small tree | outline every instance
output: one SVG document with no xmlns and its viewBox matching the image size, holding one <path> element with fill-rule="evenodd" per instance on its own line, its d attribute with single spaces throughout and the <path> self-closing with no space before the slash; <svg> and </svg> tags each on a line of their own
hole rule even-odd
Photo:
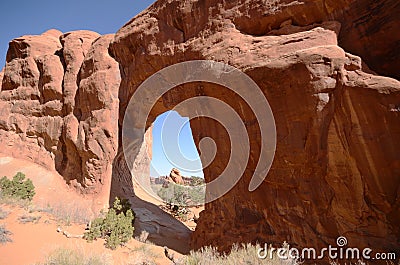
<svg viewBox="0 0 400 265">
<path fill-rule="evenodd" d="M 113 210 L 114 208 L 117 214 L 118 214 L 122 213 L 127 214 L 128 211 L 131 210 L 131 205 L 128 199 L 121 199 L 117 197 L 116 197 L 113 204 Z"/>
<path fill-rule="evenodd" d="M 90 226 L 89 231 L 84 234 L 84 238 L 90 242 L 99 238 L 104 238 L 106 242 L 105 246 L 111 249 L 116 249 L 120 245 L 127 242 L 132 238 L 134 230 L 133 224 L 134 220 L 134 212 L 131 210 L 131 206 L 128 200 L 124 199 L 120 200 L 117 196 L 113 204 L 113 207 L 109 209 L 105 217 L 103 218 L 97 218 L 93 220 Z"/>
<path fill-rule="evenodd" d="M 4 175 L 4 177 L 0 179 L 0 187 L 2 196 L 6 196 L 31 201 L 35 195 L 34 186 L 31 180 L 29 179 L 25 180 L 25 176 L 23 173 L 19 172 L 12 178 L 14 179 L 10 180 L 6 177 Z"/>
</svg>

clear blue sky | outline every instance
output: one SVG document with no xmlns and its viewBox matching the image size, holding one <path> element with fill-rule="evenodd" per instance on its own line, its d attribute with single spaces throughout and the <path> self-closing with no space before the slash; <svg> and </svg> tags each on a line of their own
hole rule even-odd
<svg viewBox="0 0 400 265">
<path fill-rule="evenodd" d="M 1 21 L 0 34 L 0 68 L 3 68 L 9 41 L 23 35 L 33 35 L 40 34 L 50 29 L 54 28 L 64 32 L 83 29 L 95 31 L 101 34 L 115 33 L 121 27 L 132 18 L 154 2 L 156 0 L 120 0 L 116 1 L 102 0 L 69 0 L 65 1 L 43 0 L 34 1 L 30 0 L 14 1 L 1 1 L 0 6 L 0 17 Z M 154 139 L 153 148 L 153 158 L 151 172 L 153 176 L 169 174 L 172 167 L 180 168 L 183 175 L 190 175 L 203 176 L 201 165 L 193 140 L 188 119 L 182 118 L 173 111 L 162 128 L 168 113 L 162 115 L 156 120 L 153 135 Z M 176 151 L 174 146 L 168 145 L 172 143 L 171 139 L 176 139 L 181 151 L 179 154 L 170 154 L 166 158 L 165 153 Z M 161 134 L 162 130 L 164 134 L 164 150 L 162 145 Z M 175 130 L 185 124 L 179 132 Z M 188 159 L 182 159 L 181 154 Z"/>
<path fill-rule="evenodd" d="M 198 176 L 203 177 L 202 167 L 198 153 L 194 143 L 188 117 L 181 117 L 176 111 L 169 111 L 160 115 L 154 122 L 153 135 L 153 157 L 150 174 L 153 176 L 168 175 L 173 167 L 180 169 L 182 175 L 187 176 Z"/>
<path fill-rule="evenodd" d="M 139 13 L 154 2 L 156 0 L 119 0 L 115 1 L 105 0 L 67 0 L 63 1 L 45 0 L 23 0 L 19 1 L 13 0 L 9 1 L 3 0 L 0 3 L 0 18 L 1 22 L 0 31 L 0 68 L 3 68 L 9 40 L 23 35 L 40 34 L 50 29 L 55 28 L 63 32 L 83 29 L 92 30 L 102 34 L 114 33 L 134 16 Z"/>
</svg>

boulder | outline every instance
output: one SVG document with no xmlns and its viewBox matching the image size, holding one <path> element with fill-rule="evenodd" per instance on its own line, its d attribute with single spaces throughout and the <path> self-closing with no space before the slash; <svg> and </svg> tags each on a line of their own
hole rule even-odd
<svg viewBox="0 0 400 265">
<path fill-rule="evenodd" d="M 183 179 L 180 173 L 179 169 L 175 168 L 173 168 L 170 173 L 169 177 L 174 183 L 183 185 L 184 183 Z"/>
</svg>

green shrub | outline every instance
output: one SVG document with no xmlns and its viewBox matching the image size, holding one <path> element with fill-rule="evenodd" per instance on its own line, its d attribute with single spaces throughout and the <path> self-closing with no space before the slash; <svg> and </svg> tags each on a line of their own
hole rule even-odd
<svg viewBox="0 0 400 265">
<path fill-rule="evenodd" d="M 25 176 L 23 173 L 19 172 L 12 178 L 14 179 L 10 180 L 6 177 L 4 175 L 4 177 L 0 179 L 0 183 L 1 195 L 3 196 L 10 197 L 18 199 L 27 200 L 31 201 L 32 200 L 34 195 L 35 195 L 34 186 L 31 180 L 29 179 L 25 180 Z"/>
<path fill-rule="evenodd" d="M 115 212 L 118 214 L 122 213 L 126 214 L 130 209 L 131 211 L 131 205 L 128 199 L 121 199 L 117 197 L 116 197 L 114 202 L 113 205 L 113 209 L 117 211 Z"/>
<path fill-rule="evenodd" d="M 90 242 L 99 238 L 104 238 L 106 242 L 105 246 L 111 249 L 116 249 L 120 245 L 127 242 L 132 238 L 134 230 L 133 223 L 135 217 L 130 205 L 129 200 L 116 198 L 112 208 L 110 208 L 104 218 L 97 218 L 92 221 L 89 228 L 89 231 L 84 234 L 85 239 Z"/>
<path fill-rule="evenodd" d="M 191 176 L 190 185 L 191 186 L 197 186 L 204 185 L 205 183 L 205 182 L 204 178 L 199 177 L 195 176 Z"/>
<path fill-rule="evenodd" d="M 177 184 L 173 183 L 169 183 L 167 187 L 162 187 L 157 191 L 157 195 L 167 203 L 172 204 L 183 206 L 184 205 L 200 205 L 204 204 L 205 194 L 205 185 L 199 186 L 184 186 Z"/>
</svg>

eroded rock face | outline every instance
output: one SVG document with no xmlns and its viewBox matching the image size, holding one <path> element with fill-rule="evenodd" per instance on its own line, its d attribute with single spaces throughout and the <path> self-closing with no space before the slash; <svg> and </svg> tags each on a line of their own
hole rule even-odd
<svg viewBox="0 0 400 265">
<path fill-rule="evenodd" d="M 118 64 L 108 53 L 108 46 L 114 35 L 101 36 L 92 31 L 77 31 L 64 34 L 56 30 L 50 30 L 38 36 L 24 36 L 11 41 L 7 56 L 7 63 L 1 75 L 2 79 L 0 97 L 1 110 L 0 121 L 0 140 L 3 147 L 2 151 L 17 157 L 28 158 L 35 162 L 60 172 L 69 183 L 81 188 L 85 192 L 100 193 L 104 184 L 108 183 L 108 187 L 102 191 L 108 194 L 111 178 L 111 165 L 118 148 L 118 91 L 120 80 Z"/>
<path fill-rule="evenodd" d="M 119 146 L 119 89 L 121 78 L 118 64 L 108 53 L 110 42 L 115 38 L 113 34 L 101 36 L 92 31 L 76 31 L 63 34 L 55 29 L 38 36 L 25 36 L 11 41 L 5 69 L 0 74 L 1 85 L 0 96 L 0 143 L 2 147 L 0 151 L 13 156 L 31 160 L 59 172 L 70 185 L 80 192 L 88 194 L 93 197 L 93 211 L 98 212 L 117 196 L 130 199 L 136 214 L 135 227 L 135 237 L 144 231 L 149 233 L 148 239 L 157 244 L 162 244 L 186 254 L 190 249 L 190 230 L 184 225 L 153 204 L 135 197 L 134 184 L 131 175 L 120 156 L 116 157 Z M 133 174 L 149 174 L 152 151 L 152 136 L 150 127 L 145 136 L 140 152 L 136 159 Z"/>
<path fill-rule="evenodd" d="M 62 46 L 58 39 L 62 32 L 52 30 L 40 36 L 25 36 L 11 41 L 7 55 L 7 63 L 4 69 L 0 95 L 1 113 L 0 140 L 3 146 L 2 151 L 18 157 L 27 157 L 40 164 L 55 167 L 54 161 L 63 156 L 60 139 L 62 132 L 63 121 L 62 114 L 62 83 L 64 70 L 61 58 L 57 55 Z"/>
<path fill-rule="evenodd" d="M 173 168 L 170 173 L 169 178 L 175 183 L 180 184 L 184 184 L 184 182 L 179 170 L 180 169 L 174 168 Z"/>
<path fill-rule="evenodd" d="M 245 122 L 250 138 L 250 158 L 244 174 L 237 185 L 223 197 L 206 205 L 192 239 L 194 248 L 212 244 L 226 251 L 235 242 L 266 242 L 280 244 L 284 241 L 300 246 L 324 247 L 328 244 L 336 245 L 335 240 L 340 235 L 346 236 L 351 246 L 399 251 L 399 163 L 399 113 L 392 108 L 400 104 L 400 81 L 370 74 L 359 57 L 349 54 L 338 45 L 340 23 L 332 20 L 336 18 L 346 24 L 342 14 L 354 1 L 311 1 L 292 2 L 282 0 L 266 5 L 261 1 L 160 1 L 133 19 L 117 32 L 111 47 L 112 54 L 120 64 L 122 79 L 120 89 L 120 121 L 122 122 L 127 104 L 138 86 L 149 76 L 162 68 L 182 61 L 207 59 L 225 62 L 242 70 L 258 84 L 270 104 L 276 120 L 277 148 L 272 168 L 262 185 L 252 193 L 248 191 L 249 182 L 256 165 L 260 150 L 260 134 L 254 115 L 238 96 L 227 89 L 213 84 L 194 83 L 181 86 L 168 92 L 155 104 L 148 120 L 148 127 L 159 114 L 172 108 L 183 100 L 201 95 L 218 98 L 232 106 Z M 190 120 L 196 145 L 206 136 L 213 138 L 218 149 L 217 158 L 203 171 L 207 182 L 216 178 L 226 166 L 230 148 L 229 137 L 221 126 L 211 120 L 201 119 Z"/>
<path fill-rule="evenodd" d="M 361 56 L 371 69 L 382 75 L 393 77 L 400 80 L 400 67 L 398 62 L 400 61 L 400 53 L 398 51 L 400 47 L 400 33 L 398 29 L 400 26 L 400 20 L 398 14 L 400 11 L 400 5 L 399 1 L 393 0 L 376 1 L 370 0 L 365 0 L 361 1 L 353 1 L 347 9 L 338 12 L 337 16 L 342 23 L 342 30 L 339 37 L 339 44 L 347 51 L 357 55 Z"/>
<path fill-rule="evenodd" d="M 244 121 L 250 138 L 250 158 L 244 173 L 235 187 L 223 197 L 206 205 L 192 239 L 193 247 L 213 245 L 224 251 L 237 242 L 264 242 L 280 244 L 284 241 L 303 247 L 324 247 L 328 244 L 335 245 L 335 239 L 340 235 L 348 237 L 349 246 L 368 247 L 378 250 L 399 251 L 400 145 L 400 83 L 394 79 L 373 75 L 372 71 L 398 77 L 398 3 L 394 0 L 379 1 L 361 0 L 305 0 L 301 1 L 279 0 L 195 1 L 161 0 L 123 26 L 116 34 L 103 36 L 89 31 L 62 33 L 53 29 L 39 36 L 24 36 L 10 42 L 6 67 L 0 73 L 0 140 L 2 151 L 17 157 L 27 158 L 60 172 L 67 181 L 86 193 L 108 193 L 111 181 L 111 194 L 130 198 L 139 220 L 138 227 L 149 232 L 154 241 L 170 238 L 171 246 L 177 240 L 188 240 L 190 234 L 185 227 L 176 225 L 172 219 L 160 218 L 161 210 L 135 197 L 134 184 L 124 157 L 120 139 L 122 122 L 128 102 L 139 85 L 151 75 L 162 68 L 183 61 L 205 59 L 220 61 L 241 69 L 257 83 L 268 100 L 275 117 L 277 134 L 277 149 L 272 167 L 262 185 L 252 193 L 247 190 L 260 153 L 260 133 L 255 115 L 238 95 L 226 88 L 210 83 L 192 83 L 174 88 L 157 101 L 148 119 L 147 134 L 141 139 L 138 155 L 133 163 L 133 174 L 147 174 L 151 157 L 151 124 L 159 114 L 171 109 L 185 99 L 200 96 L 215 97 L 230 105 Z M 199 118 L 190 121 L 197 147 L 204 136 L 213 138 L 218 149 L 216 159 L 203 171 L 207 182 L 219 177 L 228 162 L 230 149 L 229 136 L 221 125 L 212 120 Z M 179 114 L 183 115 L 205 106 L 192 106 Z M 365 58 L 370 70 L 360 58 L 347 52 L 353 52 Z"/>
</svg>

